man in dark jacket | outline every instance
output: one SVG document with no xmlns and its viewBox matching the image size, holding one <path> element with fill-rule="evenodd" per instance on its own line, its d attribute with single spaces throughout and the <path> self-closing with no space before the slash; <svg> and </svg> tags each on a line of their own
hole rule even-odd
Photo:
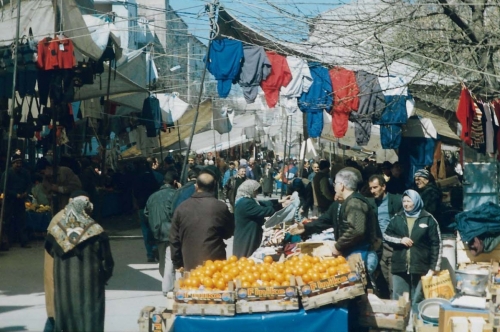
<svg viewBox="0 0 500 332">
<path fill-rule="evenodd" d="M 144 214 L 148 219 L 148 223 L 154 238 L 156 240 L 159 254 L 159 271 L 162 277 L 164 276 L 166 256 L 170 262 L 169 235 L 171 225 L 172 209 L 172 200 L 176 191 L 177 186 L 179 179 L 177 172 L 168 171 L 164 177 L 164 185 L 156 192 L 149 197 L 144 210 Z M 174 271 L 170 263 L 167 272 L 174 275 Z M 171 286 L 173 287 L 173 282 Z"/>
<path fill-rule="evenodd" d="M 319 163 L 319 170 L 314 177 L 312 185 L 313 187 L 314 204 L 318 211 L 319 216 L 320 215 L 326 212 L 331 204 L 334 200 L 335 193 L 331 191 L 331 188 L 329 180 L 330 164 L 329 160 L 321 160 Z"/>
<path fill-rule="evenodd" d="M 424 204 L 424 209 L 432 215 L 439 223 L 442 201 L 442 191 L 436 186 L 434 178 L 430 172 L 425 169 L 420 169 L 415 172 L 414 176 L 414 180 L 418 191 Z"/>
<path fill-rule="evenodd" d="M 242 166 L 240 165 L 238 169 L 238 173 L 227 182 L 223 189 L 223 193 L 224 199 L 228 200 L 231 206 L 232 210 L 233 211 L 234 211 L 235 199 L 238 187 L 247 179 L 246 176 L 246 166 Z"/>
<path fill-rule="evenodd" d="M 195 188 L 196 180 L 200 172 L 198 168 L 194 168 L 189 170 L 188 175 L 188 181 L 180 188 L 176 191 L 172 200 L 172 208 L 171 206 L 172 215 L 180 204 L 192 196 L 195 192 Z"/>
<path fill-rule="evenodd" d="M 138 215 L 144 240 L 148 262 L 156 262 L 157 247 L 154 244 L 154 239 L 146 217 L 144 214 L 144 209 L 148 199 L 151 195 L 159 189 L 159 186 L 151 169 L 149 164 L 146 160 L 142 160 L 139 164 L 139 174 L 134 183 L 132 184 L 133 188 L 134 206 L 138 211 Z"/>
<path fill-rule="evenodd" d="M 386 183 L 383 175 L 377 174 L 370 177 L 368 181 L 369 183 L 369 187 L 374 199 L 370 201 L 374 204 L 373 207 L 377 214 L 379 226 L 382 234 L 385 233 L 390 220 L 396 214 L 402 210 L 402 199 L 401 195 L 396 195 L 386 192 Z M 382 249 L 382 256 L 380 262 L 381 271 L 385 280 L 385 285 L 381 285 L 382 298 L 391 298 L 392 290 L 391 260 L 393 249 L 385 240 Z"/>
<path fill-rule="evenodd" d="M 14 154 L 11 159 L 11 163 L 12 167 L 3 173 L 0 180 L 1 190 L 3 191 L 5 182 L 7 181 L 7 186 L 4 195 L 3 207 L 4 209 L 4 225 L 6 226 L 4 230 L 7 235 L 2 239 L 1 250 L 9 250 L 9 242 L 19 238 L 20 243 L 22 248 L 28 248 L 28 237 L 26 231 L 25 202 L 30 191 L 31 184 L 31 180 L 29 172 L 23 168 L 23 160 L 20 155 Z"/>
<path fill-rule="evenodd" d="M 170 245 L 172 261 L 175 269 L 183 268 L 188 271 L 197 267 L 207 260 L 226 260 L 226 246 L 223 240 L 229 238 L 233 235 L 235 225 L 233 216 L 229 211 L 227 205 L 214 197 L 214 192 L 216 189 L 216 182 L 211 174 L 207 173 L 201 173 L 196 182 L 196 192 L 176 209 L 172 218 L 172 226 L 170 232 Z"/>
</svg>

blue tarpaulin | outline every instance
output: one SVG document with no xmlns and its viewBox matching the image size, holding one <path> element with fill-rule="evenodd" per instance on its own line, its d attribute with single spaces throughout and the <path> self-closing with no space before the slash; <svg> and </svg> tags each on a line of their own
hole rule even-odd
<svg viewBox="0 0 500 332">
<path fill-rule="evenodd" d="M 500 207 L 492 202 L 488 202 L 480 205 L 471 210 L 460 213 L 456 215 L 457 229 L 459 232 L 463 242 L 470 242 L 476 237 L 483 235 L 495 235 L 500 233 Z"/>
</svg>

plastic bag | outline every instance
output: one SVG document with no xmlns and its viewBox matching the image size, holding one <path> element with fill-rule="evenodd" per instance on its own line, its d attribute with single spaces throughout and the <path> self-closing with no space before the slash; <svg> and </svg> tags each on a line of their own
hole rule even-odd
<svg viewBox="0 0 500 332">
<path fill-rule="evenodd" d="M 421 279 L 425 299 L 435 298 L 439 298 L 450 299 L 455 295 L 455 290 L 451 278 L 450 274 L 448 270 L 440 271 L 438 275 L 430 276 L 422 276 Z"/>
</svg>

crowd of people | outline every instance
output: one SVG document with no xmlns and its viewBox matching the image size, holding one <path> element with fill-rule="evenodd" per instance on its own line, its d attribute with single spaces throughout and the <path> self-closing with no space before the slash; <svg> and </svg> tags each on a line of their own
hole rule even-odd
<svg viewBox="0 0 500 332">
<path fill-rule="evenodd" d="M 160 165 L 155 158 L 141 159 L 101 175 L 90 159 L 74 160 L 62 158 L 57 167 L 57 182 L 53 181 L 53 162 L 50 154 L 46 155 L 31 172 L 26 168 L 21 153 L 15 153 L 11 159 L 11 167 L 3 173 L 1 183 L 8 179 L 4 196 L 6 236 L 1 248 L 8 249 L 8 244 L 18 241 L 23 248 L 28 246 L 24 204 L 28 197 L 50 204 L 56 198 L 59 205 L 49 226 L 46 244 L 46 287 L 53 290 L 47 293 L 50 324 L 64 330 L 80 324 L 71 319 L 54 320 L 54 316 L 63 318 L 65 307 L 52 304 L 58 292 L 73 292 L 72 287 L 90 280 L 75 277 L 81 267 L 99 275 L 101 282 L 112 276 L 113 262 L 108 240 L 103 229 L 92 217 L 92 203 L 96 198 L 97 188 L 122 190 L 124 212 L 136 211 L 143 236 L 147 262 L 159 262 L 159 272 L 163 277 L 162 290 L 165 294 L 174 288 L 175 271 L 191 270 L 206 261 L 226 258 L 226 240 L 234 236 L 233 253 L 238 257 L 249 257 L 261 245 L 264 221 L 282 207 L 288 205 L 293 193 L 297 193 L 299 201 L 294 212 L 295 224 L 289 228 L 289 234 L 304 238 L 333 227 L 335 242 L 333 254 L 346 256 L 357 252 L 361 253 L 373 288 L 383 298 L 395 298 L 408 291 L 414 304 L 421 300 L 420 276 L 440 271 L 442 249 L 439 221 L 442 193 L 428 169 L 420 169 L 414 175 L 414 183 L 408 187 L 402 177 L 404 171 L 399 163 L 377 165 L 374 160 L 357 161 L 323 160 L 268 160 L 253 158 L 225 161 L 221 158 L 197 163 L 195 155 L 188 155 L 187 179 L 181 182 L 182 163 L 168 155 Z M 84 295 L 95 298 L 100 305 L 93 308 L 99 325 L 103 316 L 103 283 L 91 286 L 98 292 Z M 61 284 L 61 278 L 73 278 L 75 283 Z M 72 262 L 71 257 L 86 261 L 82 266 Z M 95 323 L 82 320 L 81 324 L 99 328 Z M 279 192 L 284 199 L 275 199 Z M 265 199 L 256 199 L 261 193 Z M 73 271 L 67 276 L 68 267 Z"/>
</svg>

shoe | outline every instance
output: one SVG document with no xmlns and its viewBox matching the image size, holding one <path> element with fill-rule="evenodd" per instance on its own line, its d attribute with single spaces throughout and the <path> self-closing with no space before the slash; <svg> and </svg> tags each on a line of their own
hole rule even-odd
<svg viewBox="0 0 500 332">
<path fill-rule="evenodd" d="M 148 263 L 156 263 L 156 262 L 155 258 L 151 257 L 150 256 L 147 260 Z"/>
</svg>

